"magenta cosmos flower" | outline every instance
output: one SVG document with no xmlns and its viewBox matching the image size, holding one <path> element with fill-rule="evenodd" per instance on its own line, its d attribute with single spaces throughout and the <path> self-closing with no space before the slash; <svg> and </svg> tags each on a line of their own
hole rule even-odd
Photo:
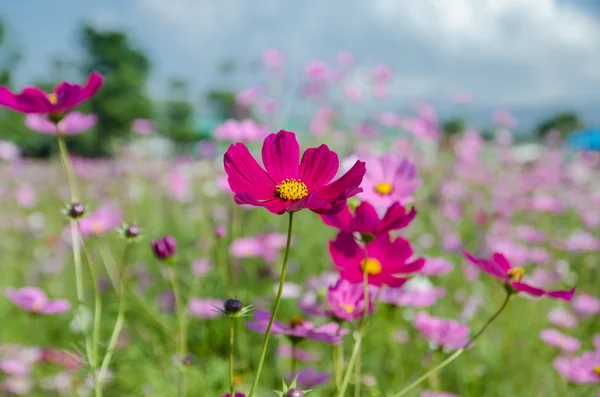
<svg viewBox="0 0 600 397">
<path fill-rule="evenodd" d="M 266 171 L 254 159 L 245 145 L 238 143 L 230 146 L 224 157 L 224 164 L 231 190 L 235 193 L 235 203 L 264 207 L 273 213 L 282 214 L 307 208 L 319 214 L 330 214 L 340 212 L 347 199 L 362 191 L 359 186 L 365 173 L 365 163 L 358 160 L 349 171 L 334 182 L 329 183 L 338 172 L 339 162 L 337 154 L 324 145 L 306 150 L 299 163 L 299 147 L 295 134 L 283 130 L 275 134 L 271 134 L 265 139 L 262 150 L 262 158 Z"/>
<path fill-rule="evenodd" d="M 364 288 L 362 283 L 352 283 L 341 278 L 335 285 L 329 288 L 327 295 L 327 300 L 334 316 L 342 320 L 350 322 L 356 319 L 362 318 L 364 314 L 366 305 L 365 303 Z M 373 293 L 369 297 L 368 312 L 374 312 L 373 299 Z"/>
<path fill-rule="evenodd" d="M 362 283 L 365 271 L 367 273 L 368 283 L 378 287 L 384 284 L 394 287 L 401 287 L 407 280 L 406 276 L 419 271 L 424 266 L 424 259 L 412 259 L 413 251 L 409 242 L 401 237 L 392 242 L 388 234 L 381 235 L 367 245 L 368 258 L 365 257 L 365 249 L 357 244 L 352 234 L 340 232 L 334 241 L 330 241 L 329 248 L 332 259 L 342 278 L 352 283 Z"/>
<path fill-rule="evenodd" d="M 87 131 L 96 125 L 97 117 L 92 114 L 86 115 L 80 112 L 70 112 L 56 124 L 49 120 L 47 116 L 40 114 L 28 114 L 25 119 L 25 125 L 32 130 L 43 134 L 56 135 L 58 130 L 62 136 L 75 135 Z"/>
<path fill-rule="evenodd" d="M 420 312 L 415 316 L 414 325 L 426 339 L 437 346 L 447 349 L 456 349 L 464 347 L 468 343 L 470 330 L 468 326 L 462 324 L 455 320 L 447 320 L 431 316 L 424 312 Z"/>
<path fill-rule="evenodd" d="M 314 328 L 313 324 L 298 317 L 294 317 L 290 320 L 290 324 L 287 326 L 278 321 L 274 321 L 271 332 L 273 334 L 278 334 L 287 335 L 294 338 L 307 339 L 333 344 L 340 344 L 344 335 L 349 331 L 341 328 L 339 324 L 333 323 L 328 323 L 317 328 Z M 257 310 L 254 316 L 254 322 L 247 322 L 248 328 L 255 332 L 264 333 L 266 331 L 271 315 L 268 311 L 262 310 Z"/>
<path fill-rule="evenodd" d="M 390 153 L 379 158 L 372 158 L 367 161 L 368 165 L 364 179 L 361 185 L 363 191 L 360 195 L 361 199 L 370 203 L 378 208 L 386 208 L 391 206 L 395 202 L 399 202 L 405 204 L 413 200 L 412 193 L 422 184 L 422 180 L 417 177 L 415 165 L 407 159 L 403 159 L 392 153 Z"/>
<path fill-rule="evenodd" d="M 8 288 L 6 291 L 6 297 L 14 303 L 23 309 L 32 313 L 45 314 L 56 314 L 65 312 L 70 309 L 70 304 L 67 300 L 63 299 L 50 300 L 42 290 L 36 287 L 24 287 L 19 289 Z"/>
<path fill-rule="evenodd" d="M 591 352 L 586 350 L 581 356 L 573 357 L 568 357 L 562 356 L 555 359 L 553 363 L 556 370 L 566 379 L 570 382 L 578 384 L 591 384 L 600 383 L 600 351 Z"/>
<path fill-rule="evenodd" d="M 356 232 L 373 236 L 377 236 L 393 230 L 401 229 L 409 225 L 415 217 L 417 213 L 414 207 L 408 213 L 405 207 L 398 202 L 393 203 L 387 210 L 383 218 L 380 218 L 375 208 L 370 204 L 366 202 L 362 202 L 356 209 L 353 215 L 347 204 L 340 213 L 333 215 L 322 215 L 321 217 L 325 224 L 338 229 L 343 232 L 347 232 L 352 233 Z"/>
<path fill-rule="evenodd" d="M 575 292 L 575 288 L 568 290 L 563 290 L 547 291 L 543 289 L 534 287 L 528 284 L 521 282 L 525 276 L 525 270 L 520 267 L 512 267 L 504 255 L 500 253 L 494 253 L 491 259 L 482 258 L 478 258 L 466 251 L 463 251 L 464 256 L 483 271 L 495 277 L 505 281 L 509 285 L 516 291 L 525 293 L 536 297 L 545 296 L 563 300 L 567 302 L 571 300 Z"/>
<path fill-rule="evenodd" d="M 242 393 L 235 393 L 235 396 L 233 397 L 246 397 L 246 395 Z M 222 397 L 231 397 L 231 395 L 232 394 L 228 393 L 221 396 Z"/>
<path fill-rule="evenodd" d="M 94 96 L 102 84 L 103 78 L 99 73 L 93 72 L 88 79 L 85 86 L 63 82 L 56 86 L 52 93 L 47 93 L 36 87 L 27 87 L 20 94 L 15 94 L 6 87 L 0 87 L 0 105 L 22 113 L 57 114 L 68 111 Z"/>
</svg>

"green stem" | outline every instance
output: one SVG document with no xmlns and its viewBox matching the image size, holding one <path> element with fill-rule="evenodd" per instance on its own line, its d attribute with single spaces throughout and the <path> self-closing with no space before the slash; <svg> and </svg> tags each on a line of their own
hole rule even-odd
<svg viewBox="0 0 600 397">
<path fill-rule="evenodd" d="M 361 331 L 355 332 L 355 341 L 353 350 L 348 364 L 348 368 L 343 379 L 341 387 L 338 392 L 337 397 L 343 397 L 348 386 L 352 373 L 352 369 L 354 366 L 356 360 L 359 353 L 362 340 L 362 335 Z"/>
<path fill-rule="evenodd" d="M 230 397 L 235 397 L 234 390 L 233 360 L 234 356 L 234 327 L 235 319 L 231 317 L 230 322 L 230 327 L 229 344 L 230 348 L 229 357 L 229 370 L 230 392 Z"/>
<path fill-rule="evenodd" d="M 181 296 L 179 286 L 173 264 L 169 268 L 169 269 L 172 286 L 176 304 L 176 309 L 178 321 L 179 333 L 179 347 L 178 352 L 180 363 L 180 378 L 178 384 L 178 396 L 183 397 L 186 395 L 187 381 L 186 370 L 183 362 L 187 353 L 187 333 L 185 321 L 184 309 L 182 306 Z"/>
<path fill-rule="evenodd" d="M 292 342 L 291 355 L 291 370 L 292 376 L 296 377 L 296 368 L 297 362 L 296 358 L 297 350 L 297 344 L 296 342 Z"/>
<path fill-rule="evenodd" d="M 112 332 L 107 350 L 102 362 L 98 377 L 101 383 L 102 380 L 110 364 L 113 355 L 121 332 L 124 324 L 125 318 L 126 298 L 125 300 L 126 293 L 125 286 L 124 271 L 128 263 L 132 244 L 128 242 L 123 255 L 122 265 L 120 271 L 119 304 L 119 308 L 116 322 Z"/>
<path fill-rule="evenodd" d="M 495 313 L 473 337 L 467 342 L 463 348 L 459 349 L 441 363 L 426 373 L 392 397 L 399 397 L 403 396 L 428 378 L 433 374 L 438 372 L 452 362 L 462 354 L 475 340 L 479 338 L 488 327 L 503 311 L 506 308 L 510 298 L 514 292 L 507 290 L 508 291 L 505 299 L 502 305 Z"/>
<path fill-rule="evenodd" d="M 290 251 L 293 222 L 293 212 L 289 212 L 288 226 L 286 247 L 282 267 L 278 291 L 269 323 L 268 324 L 263 343 L 257 371 L 250 391 L 248 397 L 252 397 L 257 387 L 264 362 L 269 339 L 274 320 L 280 305 L 287 269 L 287 265 Z"/>
</svg>

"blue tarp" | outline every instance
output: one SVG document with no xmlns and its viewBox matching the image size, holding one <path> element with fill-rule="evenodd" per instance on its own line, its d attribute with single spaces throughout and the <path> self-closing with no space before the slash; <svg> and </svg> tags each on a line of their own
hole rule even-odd
<svg viewBox="0 0 600 397">
<path fill-rule="evenodd" d="M 573 149 L 581 150 L 585 150 L 600 151 L 600 127 L 593 127 L 574 132 L 568 136 L 566 140 L 567 146 Z"/>
</svg>

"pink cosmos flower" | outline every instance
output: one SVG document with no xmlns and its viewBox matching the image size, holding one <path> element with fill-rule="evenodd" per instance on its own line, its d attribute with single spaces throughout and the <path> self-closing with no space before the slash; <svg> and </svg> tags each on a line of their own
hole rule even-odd
<svg viewBox="0 0 600 397">
<path fill-rule="evenodd" d="M 404 119 L 400 121 L 400 127 L 401 127 L 407 130 L 417 137 L 422 139 L 431 140 L 436 140 L 439 138 L 441 131 L 438 120 L 437 114 L 434 107 L 427 103 L 420 103 L 416 105 L 417 111 L 417 117 L 413 119 Z"/>
<path fill-rule="evenodd" d="M 581 346 L 581 342 L 577 339 L 568 335 L 566 335 L 559 331 L 555 329 L 545 329 L 540 332 L 540 339 L 544 342 L 549 345 L 554 346 L 566 352 L 574 352 L 578 350 Z"/>
<path fill-rule="evenodd" d="M 17 191 L 17 202 L 22 208 L 29 209 L 34 207 L 36 203 L 36 192 L 31 186 L 27 185 L 20 185 Z"/>
<path fill-rule="evenodd" d="M 278 233 L 265 233 L 252 237 L 247 237 L 239 238 L 233 241 L 230 247 L 230 252 L 233 257 L 238 258 L 263 258 L 266 262 L 271 263 L 277 260 L 281 249 L 285 247 L 286 243 L 286 235 Z"/>
<path fill-rule="evenodd" d="M 310 316 L 331 316 L 331 311 L 325 299 L 328 289 L 336 284 L 339 278 L 338 274 L 334 272 L 324 272 L 319 276 L 310 278 L 306 285 L 307 292 L 299 299 L 298 305 L 303 312 Z"/>
<path fill-rule="evenodd" d="M 377 208 L 382 207 L 386 208 L 392 206 L 395 201 L 405 205 L 413 200 L 412 194 L 422 183 L 421 179 L 417 177 L 415 164 L 406 159 L 402 159 L 392 152 L 380 158 L 371 158 L 367 160 L 368 167 L 361 185 L 363 191 L 359 196 L 362 200 L 370 203 Z"/>
<path fill-rule="evenodd" d="M 329 242 L 330 255 L 342 278 L 354 283 L 359 283 L 363 282 L 364 273 L 367 273 L 368 284 L 380 287 L 384 284 L 394 287 L 401 287 L 407 280 L 406 276 L 419 271 L 424 266 L 424 260 L 412 258 L 413 252 L 409 242 L 401 237 L 392 242 L 388 234 L 380 235 L 367 245 L 368 253 L 368 258 L 365 258 L 365 248 L 358 245 L 351 233 L 340 232 L 334 241 Z"/>
<path fill-rule="evenodd" d="M 583 293 L 578 295 L 573 299 L 572 306 L 576 313 L 583 317 L 587 317 L 596 314 L 600 312 L 600 300 L 594 296 L 586 293 Z"/>
<path fill-rule="evenodd" d="M 593 352 L 586 351 L 581 356 L 573 357 L 566 357 L 562 356 L 555 359 L 553 363 L 555 369 L 566 379 L 570 382 L 578 384 L 591 384 L 600 383 L 600 350 Z"/>
<path fill-rule="evenodd" d="M 54 122 L 50 121 L 46 115 L 40 114 L 27 114 L 25 118 L 25 125 L 30 129 L 44 134 L 57 135 L 57 131 L 66 136 L 75 135 L 87 131 L 96 125 L 97 121 L 97 117 L 92 114 L 86 115 L 80 112 L 76 111 L 66 114 L 58 123 L 58 128 Z"/>
<path fill-rule="evenodd" d="M 2 160 L 10 162 L 19 159 L 21 155 L 21 151 L 18 145 L 12 142 L 8 141 L 0 141 L 0 160 Z"/>
<path fill-rule="evenodd" d="M 353 233 L 356 232 L 376 236 L 387 233 L 393 230 L 401 229 L 409 225 L 417 214 L 417 211 L 413 207 L 409 213 L 406 208 L 397 202 L 393 203 L 387 210 L 383 218 L 380 218 L 375 208 L 367 202 L 362 202 L 356 209 L 353 215 L 347 204 L 340 213 L 333 215 L 320 215 L 326 225 L 336 228 L 343 232 Z"/>
<path fill-rule="evenodd" d="M 338 171 L 339 163 L 337 154 L 324 145 L 306 150 L 299 165 L 299 147 L 295 134 L 283 130 L 276 134 L 271 134 L 265 139 L 262 150 L 262 157 L 266 172 L 251 155 L 247 147 L 240 143 L 229 146 L 224 158 L 224 164 L 231 190 L 235 193 L 235 203 L 264 207 L 273 213 L 279 214 L 296 211 L 307 208 L 316 213 L 329 214 L 340 212 L 347 199 L 363 191 L 359 186 L 365 173 L 365 163 L 358 160 L 349 171 L 334 182 L 329 183 Z"/>
<path fill-rule="evenodd" d="M 155 126 L 152 120 L 148 119 L 138 118 L 133 120 L 131 128 L 133 132 L 139 135 L 148 135 L 152 134 L 155 130 Z"/>
<path fill-rule="evenodd" d="M 278 321 L 274 321 L 271 333 L 278 334 L 287 335 L 291 337 L 302 338 L 333 344 L 340 344 L 344 335 L 348 334 L 347 330 L 341 328 L 339 324 L 333 323 L 328 323 L 317 328 L 314 327 L 312 323 L 305 321 L 297 317 L 290 319 L 290 325 L 287 326 Z M 272 313 L 265 310 L 257 310 L 254 315 L 254 322 L 247 323 L 248 328 L 256 332 L 265 333 Z"/>
<path fill-rule="evenodd" d="M 104 204 L 92 212 L 87 215 L 82 219 L 79 222 L 80 231 L 83 236 L 100 236 L 120 226 L 122 219 L 122 210 L 115 204 Z"/>
<path fill-rule="evenodd" d="M 320 359 L 320 354 L 308 351 L 298 348 L 299 347 L 294 348 L 290 345 L 285 344 L 279 346 L 277 352 L 279 356 L 284 357 L 293 357 L 297 360 L 303 362 L 312 362 L 316 361 Z"/>
<path fill-rule="evenodd" d="M 353 54 L 349 52 L 344 51 L 337 53 L 337 59 L 340 64 L 341 65 L 345 67 L 351 66 L 354 62 L 355 58 Z"/>
<path fill-rule="evenodd" d="M 28 87 L 18 94 L 13 93 L 6 87 L 0 87 L 0 105 L 22 113 L 56 114 L 68 111 L 94 96 L 102 84 L 103 78 L 99 73 L 93 72 L 89 77 L 85 86 L 63 82 L 56 86 L 53 92 L 49 94 L 36 87 Z"/>
<path fill-rule="evenodd" d="M 50 300 L 42 290 L 36 287 L 23 287 L 19 289 L 8 288 L 6 291 L 6 296 L 15 304 L 25 310 L 33 313 L 44 314 L 57 314 L 65 312 L 70 309 L 70 304 L 67 300 L 63 299 Z"/>
<path fill-rule="evenodd" d="M 196 298 L 194 297 L 189 300 L 188 309 L 189 313 L 195 317 L 202 319 L 209 319 L 219 317 L 221 314 L 218 309 L 223 307 L 223 303 L 220 299 L 206 298 Z"/>
<path fill-rule="evenodd" d="M 458 349 L 463 347 L 468 343 L 470 330 L 468 326 L 462 324 L 455 320 L 446 320 L 431 316 L 424 312 L 418 312 L 414 320 L 414 325 L 425 338 L 437 346 L 447 349 Z"/>
<path fill-rule="evenodd" d="M 445 258 L 437 257 L 426 257 L 424 265 L 420 272 L 425 275 L 444 275 L 452 271 L 454 267 L 453 263 Z"/>
<path fill-rule="evenodd" d="M 349 322 L 363 317 L 365 310 L 365 301 L 364 288 L 362 283 L 353 284 L 341 278 L 335 285 L 329 288 L 327 295 L 327 300 L 334 316 L 342 320 Z M 374 311 L 373 298 L 373 294 L 369 294 L 369 306 L 368 310 L 370 313 Z"/>
<path fill-rule="evenodd" d="M 251 87 L 241 91 L 236 94 L 236 101 L 239 105 L 246 106 L 250 106 L 254 104 L 258 101 L 260 94 L 260 89 L 257 87 Z"/>
<path fill-rule="evenodd" d="M 284 60 L 283 54 L 279 50 L 273 49 L 268 49 L 263 52 L 263 60 L 266 66 L 270 69 L 274 71 L 278 71 L 282 68 Z"/>
<path fill-rule="evenodd" d="M 326 78 L 330 71 L 329 66 L 325 62 L 318 60 L 313 60 L 306 64 L 304 69 L 307 76 L 312 79 L 322 79 Z"/>
<path fill-rule="evenodd" d="M 482 258 L 478 258 L 466 251 L 462 252 L 468 260 L 485 272 L 504 281 L 513 288 L 516 292 L 523 292 L 534 297 L 546 296 L 567 301 L 571 300 L 575 292 L 575 288 L 568 290 L 563 290 L 547 291 L 521 282 L 525 275 L 525 269 L 518 267 L 512 267 L 504 255 L 500 253 L 494 253 L 491 259 Z"/>
<path fill-rule="evenodd" d="M 235 397 L 246 397 L 246 395 L 242 393 L 238 393 L 236 392 L 234 396 Z M 231 397 L 231 395 L 232 394 L 228 393 L 221 396 L 222 397 Z"/>
<path fill-rule="evenodd" d="M 297 373 L 297 384 L 300 388 L 305 389 L 313 389 L 326 383 L 330 380 L 331 376 L 329 373 L 324 372 L 320 372 L 313 368 L 309 367 L 304 369 Z M 295 377 L 291 374 L 289 374 L 293 376 L 288 376 L 288 379 L 291 380 Z"/>
<path fill-rule="evenodd" d="M 433 306 L 438 300 L 446 295 L 446 289 L 442 287 L 436 288 L 430 282 L 423 278 L 415 277 L 408 281 L 404 286 L 397 288 L 384 288 L 380 290 L 377 299 L 382 302 L 396 306 L 407 307 L 420 308 Z"/>
<path fill-rule="evenodd" d="M 492 120 L 495 125 L 506 128 L 513 129 L 519 124 L 515 116 L 509 111 L 505 109 L 499 109 L 492 112 Z"/>
<path fill-rule="evenodd" d="M 361 89 L 355 85 L 349 84 L 345 84 L 344 87 L 344 91 L 347 99 L 351 102 L 357 103 L 362 101 L 363 97 L 363 93 Z"/>
<path fill-rule="evenodd" d="M 31 367 L 30 363 L 21 360 L 9 358 L 5 358 L 0 360 L 0 371 L 7 375 L 12 376 L 25 376 L 29 375 L 31 371 Z"/>
<path fill-rule="evenodd" d="M 257 124 L 253 119 L 236 120 L 232 118 L 217 126 L 214 132 L 214 137 L 219 140 L 222 140 L 238 142 L 256 142 L 264 139 L 268 134 L 267 128 L 265 125 Z"/>
<path fill-rule="evenodd" d="M 554 325 L 559 326 L 570 329 L 574 328 L 577 324 L 577 319 L 572 313 L 567 310 L 563 308 L 553 308 L 548 314 L 548 319 L 550 323 Z M 574 304 L 578 297 L 574 297 L 573 304 Z"/>
<path fill-rule="evenodd" d="M 376 66 L 375 66 L 372 71 L 372 75 L 374 79 L 381 82 L 388 81 L 392 76 L 392 70 L 390 66 L 385 64 L 381 64 Z"/>
<path fill-rule="evenodd" d="M 194 276 L 199 277 L 203 277 L 209 274 L 213 269 L 213 264 L 210 259 L 204 258 L 199 259 L 195 260 L 191 263 L 191 271 Z"/>
</svg>

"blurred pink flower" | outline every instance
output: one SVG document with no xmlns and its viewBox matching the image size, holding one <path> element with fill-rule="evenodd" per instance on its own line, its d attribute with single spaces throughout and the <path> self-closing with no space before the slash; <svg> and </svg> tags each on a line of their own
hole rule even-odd
<svg viewBox="0 0 600 397">
<path fill-rule="evenodd" d="M 538 193 L 531 198 L 529 204 L 530 209 L 535 211 L 542 212 L 548 212 L 557 214 L 562 212 L 564 210 L 564 206 L 561 200 L 549 194 L 542 193 Z"/>
<path fill-rule="evenodd" d="M 270 48 L 264 51 L 263 54 L 263 61 L 267 68 L 273 71 L 281 71 L 284 63 L 284 57 L 280 50 Z"/>
<path fill-rule="evenodd" d="M 294 356 L 296 360 L 304 362 L 313 362 L 319 360 L 321 356 L 319 353 L 312 352 L 301 349 L 297 347 L 292 349 L 292 346 L 287 344 L 279 345 L 277 350 L 277 354 L 282 357 L 290 357 Z"/>
<path fill-rule="evenodd" d="M 7 375 L 12 376 L 25 376 L 29 375 L 31 371 L 31 367 L 30 363 L 21 360 L 9 358 L 0 359 L 0 371 Z"/>
<path fill-rule="evenodd" d="M 379 64 L 381 65 L 376 65 L 373 69 L 371 73 L 373 78 L 377 81 L 381 82 L 385 82 L 391 79 L 392 75 L 392 71 L 391 66 L 383 64 Z"/>
<path fill-rule="evenodd" d="M 251 237 L 247 237 L 239 238 L 233 241 L 230 247 L 230 251 L 231 255 L 237 258 L 263 258 L 266 262 L 271 263 L 277 260 L 280 250 L 285 247 L 286 241 L 286 235 L 278 233 L 266 233 Z"/>
<path fill-rule="evenodd" d="M 193 316 L 202 319 L 210 319 L 218 317 L 222 314 L 218 309 L 223 309 L 223 301 L 218 299 L 210 298 L 199 298 L 193 297 L 189 300 L 188 307 L 188 312 Z"/>
<path fill-rule="evenodd" d="M 139 135 L 149 135 L 153 133 L 156 129 L 153 121 L 149 119 L 138 118 L 133 120 L 131 127 L 131 130 L 135 133 Z"/>
<path fill-rule="evenodd" d="M 587 231 L 581 230 L 575 230 L 569 237 L 565 239 L 562 246 L 566 250 L 570 252 L 594 252 L 600 250 L 600 240 Z"/>
<path fill-rule="evenodd" d="M 311 133 L 316 137 L 321 137 L 326 135 L 329 130 L 330 130 L 334 115 L 333 109 L 326 107 L 322 107 L 317 110 L 312 120 L 311 120 L 309 128 Z"/>
<path fill-rule="evenodd" d="M 417 176 L 416 167 L 413 163 L 406 159 L 401 158 L 394 153 L 390 153 L 379 158 L 375 157 L 365 159 L 368 164 L 369 164 L 361 185 L 363 192 L 358 194 L 360 199 L 369 203 L 378 208 L 386 208 L 392 205 L 395 201 L 405 204 L 412 201 L 414 191 L 422 184 L 422 180 Z"/>
<path fill-rule="evenodd" d="M 17 202 L 19 206 L 26 209 L 30 209 L 34 207 L 36 203 L 36 192 L 31 186 L 27 185 L 20 185 L 17 191 Z"/>
<path fill-rule="evenodd" d="M 320 60 L 312 60 L 306 64 L 304 69 L 305 73 L 309 78 L 314 79 L 325 79 L 330 74 L 330 69 L 328 65 L 324 62 Z"/>
<path fill-rule="evenodd" d="M 100 236 L 120 226 L 123 218 L 122 210 L 117 204 L 109 203 L 110 204 L 105 204 L 99 207 L 94 211 L 83 217 L 79 222 L 79 228 L 82 235 L 86 237 L 89 236 Z"/>
<path fill-rule="evenodd" d="M 591 352 L 587 351 L 580 356 L 574 357 L 568 357 L 562 356 L 555 359 L 553 363 L 554 367 L 559 373 L 563 377 L 570 382 L 577 384 L 591 384 L 600 383 L 600 374 L 598 374 L 598 369 L 600 366 L 600 351 Z"/>
<path fill-rule="evenodd" d="M 397 288 L 384 288 L 379 291 L 377 298 L 379 301 L 398 306 L 420 308 L 432 306 L 441 298 L 446 295 L 446 289 L 442 287 L 438 288 L 434 287 L 426 278 L 416 277 L 408 281 L 404 286 Z"/>
<path fill-rule="evenodd" d="M 268 131 L 265 125 L 258 124 L 252 119 L 237 120 L 233 119 L 230 119 L 216 127 L 214 134 L 215 139 L 238 142 L 255 142 L 262 141 L 268 135 Z"/>
<path fill-rule="evenodd" d="M 474 98 L 473 94 L 465 92 L 458 92 L 452 95 L 452 102 L 458 105 L 465 105 L 473 102 Z"/>
<path fill-rule="evenodd" d="M 421 103 L 416 105 L 417 111 L 417 117 L 412 119 L 400 119 L 400 127 L 406 129 L 417 137 L 422 139 L 433 140 L 437 140 L 439 137 L 441 132 L 436 111 L 434 107 L 427 103 Z"/>
<path fill-rule="evenodd" d="M 532 226 L 528 225 L 517 225 L 515 228 L 515 232 L 516 236 L 522 240 L 527 243 L 543 243 L 545 240 L 545 236 L 543 232 L 536 228 Z"/>
<path fill-rule="evenodd" d="M 344 90 L 346 98 L 351 102 L 358 103 L 362 101 L 363 97 L 363 93 L 361 89 L 355 85 L 348 83 L 344 85 Z"/>
<path fill-rule="evenodd" d="M 0 161 L 6 161 L 11 162 L 16 160 L 20 158 L 21 154 L 21 150 L 20 150 L 19 146 L 12 142 L 8 141 L 4 141 L 0 140 Z"/>
<path fill-rule="evenodd" d="M 191 264 L 191 271 L 194 276 L 199 277 L 203 277 L 209 274 L 213 269 L 213 264 L 211 260 L 207 258 L 195 259 Z"/>
<path fill-rule="evenodd" d="M 327 299 L 333 315 L 339 319 L 344 321 L 351 322 L 357 319 L 361 319 L 364 315 L 366 307 L 365 300 L 364 287 L 362 283 L 354 284 L 340 278 L 335 285 L 330 287 L 327 294 Z M 369 294 L 368 312 L 371 313 L 374 311 L 373 298 L 373 294 Z"/>
<path fill-rule="evenodd" d="M 456 349 L 464 347 L 469 339 L 470 330 L 468 326 L 462 324 L 455 320 L 447 320 L 431 316 L 425 312 L 418 312 L 414 320 L 414 325 L 426 339 L 435 345 L 447 349 Z"/>
<path fill-rule="evenodd" d="M 459 234 L 455 232 L 449 232 L 451 233 L 447 233 L 442 236 L 442 247 L 444 250 L 451 251 L 457 251 L 461 249 L 462 247 L 462 240 Z"/>
<path fill-rule="evenodd" d="M 170 197 L 173 199 L 183 203 L 190 202 L 193 200 L 192 188 L 190 180 L 182 168 L 176 166 L 168 172 L 167 177 L 167 191 Z"/>
<path fill-rule="evenodd" d="M 420 396 L 421 397 L 459 397 L 457 395 L 445 392 L 433 391 L 423 391 Z"/>
<path fill-rule="evenodd" d="M 10 394 L 19 395 L 24 395 L 29 394 L 33 387 L 33 383 L 31 379 L 27 377 L 10 377 L 5 379 L 2 383 L 1 389 L 5 392 Z"/>
<path fill-rule="evenodd" d="M 70 303 L 64 299 L 60 299 L 52 300 L 47 297 L 44 291 L 36 287 L 23 287 L 19 289 L 7 288 L 6 295 L 13 303 L 25 310 L 33 313 L 46 314 L 57 314 L 65 312 L 70 309 Z"/>
<path fill-rule="evenodd" d="M 425 266 L 421 269 L 421 273 L 425 275 L 444 275 L 452 271 L 454 267 L 453 263 L 445 258 L 439 257 L 425 257 Z"/>
<path fill-rule="evenodd" d="M 573 337 L 566 335 L 559 331 L 555 329 L 545 329 L 540 332 L 540 339 L 547 344 L 558 348 L 566 352 L 574 352 L 578 350 L 581 346 L 581 342 L 577 339 Z"/>
<path fill-rule="evenodd" d="M 500 109 L 492 112 L 491 118 L 494 124 L 499 127 L 504 127 L 510 129 L 514 129 L 518 124 L 516 117 L 509 111 L 505 109 Z"/>
<path fill-rule="evenodd" d="M 313 368 L 309 367 L 302 370 L 296 374 L 289 374 L 287 378 L 289 381 L 293 380 L 294 376 L 297 375 L 297 384 L 300 388 L 305 389 L 313 389 L 326 383 L 330 380 L 331 376 L 329 373 L 324 372 L 320 372 Z"/>
<path fill-rule="evenodd" d="M 260 95 L 260 91 L 259 87 L 251 87 L 244 90 L 240 91 L 236 94 L 236 100 L 239 105 L 246 106 L 252 106 L 257 102 Z"/>
<path fill-rule="evenodd" d="M 558 307 L 551 310 L 548 314 L 548 319 L 551 324 L 565 328 L 572 329 L 577 325 L 577 319 L 571 312 L 566 309 Z M 576 296 L 575 300 L 578 298 Z"/>
<path fill-rule="evenodd" d="M 97 118 L 94 114 L 85 115 L 80 112 L 76 111 L 67 113 L 64 117 L 58 124 L 58 130 L 61 135 L 75 135 L 87 131 L 96 125 Z M 56 135 L 57 133 L 57 126 L 46 117 L 48 116 L 41 114 L 27 114 L 25 118 L 25 125 L 31 130 L 45 134 Z"/>
<path fill-rule="evenodd" d="M 410 336 L 408 332 L 404 329 L 398 329 L 400 330 L 396 330 L 393 334 L 393 340 L 399 343 L 405 343 L 409 342 L 410 338 Z"/>
<path fill-rule="evenodd" d="M 581 316 L 587 317 L 593 315 L 600 313 L 600 300 L 594 296 L 586 293 L 582 293 L 575 296 L 571 304 L 575 312 Z"/>
<path fill-rule="evenodd" d="M 337 59 L 339 64 L 344 67 L 348 67 L 352 65 L 354 62 L 355 58 L 353 54 L 348 52 L 343 51 L 345 52 L 339 52 L 337 55 Z"/>
</svg>

